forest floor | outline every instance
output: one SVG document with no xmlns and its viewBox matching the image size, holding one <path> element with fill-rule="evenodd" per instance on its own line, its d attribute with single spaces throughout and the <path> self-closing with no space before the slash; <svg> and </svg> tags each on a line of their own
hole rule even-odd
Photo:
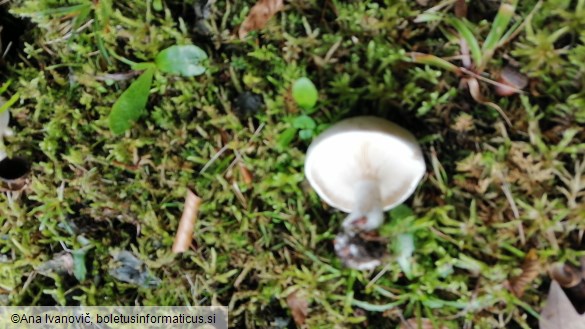
<svg viewBox="0 0 585 329">
<path fill-rule="evenodd" d="M 10 108 L 12 135 L 0 141 L 0 149 L 11 158 L 22 157 L 31 165 L 26 184 L 21 191 L 4 191 L 0 197 L 0 305 L 228 305 L 231 326 L 253 328 L 294 328 L 295 324 L 312 328 L 408 328 L 407 318 L 440 328 L 535 328 L 551 281 L 546 269 L 556 261 L 577 264 L 585 252 L 585 159 L 585 0 L 520 1 L 506 24 L 494 22 L 501 1 L 363 1 L 311 0 L 289 1 L 261 28 L 240 39 L 238 31 L 256 1 L 212 1 L 0 0 L 1 51 L 0 78 L 3 98 L 14 101 Z M 398 123 L 418 137 L 428 169 L 413 197 L 387 215 L 379 234 L 388 239 L 390 258 L 372 272 L 346 269 L 335 255 L 332 242 L 345 215 L 322 202 L 306 181 L 302 166 L 310 141 L 331 124 L 356 115 L 375 115 Z M 152 62 L 160 51 L 171 46 L 195 44 L 207 54 L 204 74 L 187 78 L 155 70 L 144 114 L 122 134 L 113 134 L 108 119 L 115 102 L 144 69 L 132 63 Z M 188 188 L 203 200 L 195 226 L 190 251 L 174 255 L 172 246 Z M 320 91 L 315 109 L 299 108 L 290 92 L 294 81 L 306 75 Z M 508 71 L 524 82 L 521 93 L 499 96 L 492 82 Z M 495 23 L 505 28 L 491 49 L 489 34 Z M 414 241 L 413 251 L 399 242 Z"/>
</svg>

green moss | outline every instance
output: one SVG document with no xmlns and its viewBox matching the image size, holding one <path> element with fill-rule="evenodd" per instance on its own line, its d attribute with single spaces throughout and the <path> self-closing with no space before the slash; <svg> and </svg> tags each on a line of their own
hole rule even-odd
<svg viewBox="0 0 585 329">
<path fill-rule="evenodd" d="M 233 34 L 254 2 L 216 1 L 207 23 L 211 34 L 206 37 L 194 32 L 193 2 L 163 1 L 163 11 L 148 7 L 150 2 L 116 1 L 12 1 L 10 12 L 27 21 L 22 43 L 11 49 L 0 75 L 0 83 L 12 79 L 6 95 L 20 94 L 20 100 L 11 108 L 13 135 L 0 145 L 11 156 L 25 156 L 32 164 L 29 185 L 23 193 L 0 196 L 0 298 L 4 304 L 177 305 L 218 303 L 230 306 L 232 326 L 264 328 L 290 317 L 286 297 L 300 288 L 311 305 L 307 323 L 310 327 L 355 326 L 398 327 L 401 318 L 423 317 L 450 327 L 495 328 L 508 318 L 507 328 L 533 328 L 547 290 L 547 275 L 541 272 L 519 299 L 506 288 L 507 280 L 518 274 L 526 251 L 536 247 L 541 262 L 575 261 L 584 254 L 578 237 L 583 228 L 583 158 L 584 87 L 582 19 L 574 1 L 548 1 L 530 17 L 535 1 L 520 3 L 514 20 L 527 20 L 519 36 L 499 49 L 488 66 L 491 74 L 514 60 L 531 80 L 526 95 L 501 99 L 486 87 L 483 96 L 497 103 L 512 120 L 512 127 L 505 126 L 499 116 L 476 103 L 458 87 L 459 78 L 450 72 L 408 62 L 408 52 L 419 51 L 445 58 L 458 55 L 458 45 L 437 31 L 450 29 L 448 22 L 412 23 L 423 8 L 415 2 L 293 1 L 264 28 L 241 41 Z M 362 273 L 343 268 L 330 245 L 344 215 L 325 206 L 303 178 L 304 154 L 313 136 L 341 118 L 365 113 L 390 118 L 413 132 L 421 140 L 429 172 L 408 205 L 413 213 L 398 219 L 389 214 L 380 234 L 392 241 L 403 235 L 413 236 L 414 246 L 407 279 L 393 252 L 382 272 Z M 145 115 L 122 136 L 111 134 L 107 118 L 114 103 L 138 75 L 126 61 L 152 61 L 160 50 L 176 44 L 196 44 L 210 57 L 205 75 L 187 78 L 155 73 Z M 193 249 L 177 257 L 170 252 L 187 187 L 205 200 L 195 227 Z M 161 283 L 151 286 L 122 282 L 111 274 L 114 251 L 130 250 Z M 303 113 L 291 98 L 292 83 L 303 75 L 311 79 L 319 91 L 318 109 L 310 115 L 312 135 L 294 132 Z M 85 275 L 34 274 L 66 248 L 80 250 L 80 236 L 92 246 L 82 258 Z M 486 35 L 496 11 L 468 1 L 474 35 Z M 257 93 L 265 105 L 242 113 L 237 107 L 237 98 L 246 91 Z M 251 172 L 253 183 L 246 182 L 237 160 Z M 293 129 L 285 147 L 278 142 Z"/>
</svg>

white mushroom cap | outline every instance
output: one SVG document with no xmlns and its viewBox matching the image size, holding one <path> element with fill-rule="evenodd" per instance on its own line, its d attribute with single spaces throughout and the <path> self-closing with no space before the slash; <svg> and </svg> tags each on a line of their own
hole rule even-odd
<svg viewBox="0 0 585 329">
<path fill-rule="evenodd" d="M 316 138 L 310 146 L 306 156 L 305 165 L 305 174 L 311 185 L 322 199 L 331 206 L 345 212 L 351 212 L 357 208 L 356 187 L 365 182 L 376 184 L 380 193 L 380 207 L 384 210 L 390 209 L 406 200 L 414 191 L 425 172 L 425 162 L 420 148 L 415 137 L 409 132 L 397 125 L 381 118 L 367 116 L 345 119 L 332 126 Z"/>
</svg>

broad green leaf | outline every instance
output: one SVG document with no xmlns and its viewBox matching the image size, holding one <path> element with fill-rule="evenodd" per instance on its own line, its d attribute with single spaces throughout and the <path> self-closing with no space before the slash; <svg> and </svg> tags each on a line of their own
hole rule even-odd
<svg viewBox="0 0 585 329">
<path fill-rule="evenodd" d="M 145 71 L 137 80 L 133 82 L 127 90 L 123 92 L 119 99 L 115 103 L 109 116 L 109 124 L 110 128 L 114 134 L 121 134 L 131 127 L 133 123 L 137 120 L 144 114 L 144 110 L 147 103 L 150 89 L 155 69 L 152 68 Z"/>
<path fill-rule="evenodd" d="M 205 52 L 200 48 L 194 45 L 182 45 L 184 46 L 175 45 L 163 50 L 155 57 L 155 63 L 162 72 L 180 75 L 188 77 L 201 75 L 206 71 L 206 67 L 200 63 L 208 58 Z"/>
<path fill-rule="evenodd" d="M 305 77 L 302 77 L 294 82 L 292 89 L 292 94 L 293 98 L 299 106 L 307 110 L 312 109 L 315 105 L 318 99 L 318 92 L 315 86 L 311 80 Z"/>
</svg>

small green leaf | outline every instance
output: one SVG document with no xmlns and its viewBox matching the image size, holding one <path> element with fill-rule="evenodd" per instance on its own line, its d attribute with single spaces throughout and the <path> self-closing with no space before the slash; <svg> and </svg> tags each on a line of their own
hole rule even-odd
<svg viewBox="0 0 585 329">
<path fill-rule="evenodd" d="M 316 128 L 316 124 L 314 120 L 310 117 L 306 115 L 303 115 L 296 117 L 293 122 L 293 127 L 299 129 L 303 129 L 312 130 Z"/>
<path fill-rule="evenodd" d="M 84 249 L 73 250 L 72 252 L 73 260 L 73 273 L 75 277 L 78 281 L 82 281 L 86 279 L 87 270 L 85 264 L 85 256 L 87 252 L 87 249 L 82 248 Z"/>
<path fill-rule="evenodd" d="M 121 134 L 131 127 L 133 123 L 137 120 L 144 114 L 144 110 L 147 103 L 150 89 L 155 69 L 152 68 L 145 71 L 137 80 L 133 82 L 127 90 L 123 92 L 119 99 L 115 103 L 109 116 L 109 124 L 110 128 L 114 134 Z"/>
<path fill-rule="evenodd" d="M 292 89 L 292 94 L 293 98 L 299 106 L 307 110 L 312 109 L 315 105 L 318 99 L 318 92 L 315 86 L 311 80 L 305 77 L 302 77 L 294 82 Z"/>
<path fill-rule="evenodd" d="M 158 68 L 162 71 L 168 73 L 180 75 L 188 77 L 201 75 L 206 71 L 206 67 L 200 63 L 208 58 L 205 52 L 200 48 L 194 45 L 185 45 L 181 46 L 175 45 L 163 50 L 156 56 L 155 61 Z"/>
<path fill-rule="evenodd" d="M 156 11 L 162 11 L 163 9 L 162 0 L 154 0 L 153 3 L 153 9 Z"/>
<path fill-rule="evenodd" d="M 411 259 L 412 255 L 414 251 L 414 240 L 412 234 L 400 234 L 397 238 L 395 243 L 394 250 L 397 255 L 397 261 L 407 278 L 412 278 Z"/>
<path fill-rule="evenodd" d="M 303 140 L 308 140 L 312 138 L 313 136 L 313 130 L 309 130 L 305 129 L 300 131 L 299 132 L 299 137 Z"/>
</svg>

